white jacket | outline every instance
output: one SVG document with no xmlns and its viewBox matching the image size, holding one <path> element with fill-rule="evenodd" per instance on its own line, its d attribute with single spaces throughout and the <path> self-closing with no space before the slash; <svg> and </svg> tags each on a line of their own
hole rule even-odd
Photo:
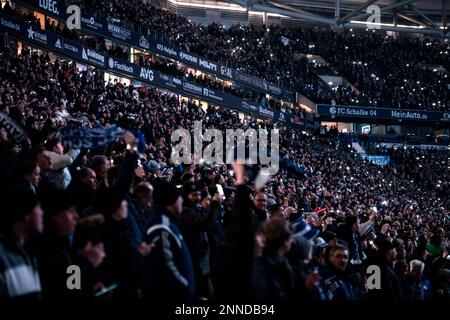
<svg viewBox="0 0 450 320">
<path fill-rule="evenodd" d="M 56 153 L 52 151 L 46 151 L 46 154 L 50 157 L 51 161 L 51 169 L 48 173 L 48 177 L 50 181 L 54 183 L 57 188 L 63 189 L 67 188 L 71 181 L 71 177 L 70 172 L 68 168 L 78 156 L 81 151 L 76 149 L 71 149 L 65 154 L 61 155 Z"/>
</svg>

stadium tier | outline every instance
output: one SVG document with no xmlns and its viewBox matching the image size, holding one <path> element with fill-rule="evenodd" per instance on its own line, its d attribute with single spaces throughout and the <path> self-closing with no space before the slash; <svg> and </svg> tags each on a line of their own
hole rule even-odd
<svg viewBox="0 0 450 320">
<path fill-rule="evenodd" d="M 135 301 L 181 303 L 169 313 L 191 315 L 190 306 L 233 301 L 250 303 L 252 316 L 275 313 L 268 304 L 288 302 L 296 305 L 336 301 L 436 301 L 443 304 L 450 299 L 450 150 L 448 137 L 450 116 L 449 45 L 446 37 L 415 38 L 408 34 L 392 36 L 389 32 L 272 25 L 222 25 L 220 21 L 202 25 L 143 0 L 57 1 L 1 1 L 0 32 L 2 39 L 0 54 L 0 304 L 9 300 L 54 301 Z M 67 28 L 70 4 L 80 9 L 79 28 Z M 247 312 L 239 306 L 232 313 Z"/>
</svg>

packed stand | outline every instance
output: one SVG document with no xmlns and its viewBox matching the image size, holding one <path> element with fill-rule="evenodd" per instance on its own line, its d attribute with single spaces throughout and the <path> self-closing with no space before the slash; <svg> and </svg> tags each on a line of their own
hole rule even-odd
<svg viewBox="0 0 450 320">
<path fill-rule="evenodd" d="M 430 151 L 409 165 L 399 161 L 387 167 L 379 167 L 362 160 L 347 146 L 339 144 L 335 136 L 280 128 L 280 171 L 261 189 L 255 191 L 248 168 L 241 166 L 188 165 L 170 162 L 172 131 L 177 128 L 192 128 L 195 120 L 202 120 L 205 128 L 275 128 L 271 122 L 258 123 L 252 117 L 241 121 L 233 112 L 211 106 L 205 111 L 190 101 L 179 101 L 176 96 L 148 87 L 137 88 L 105 81 L 91 71 L 78 72 L 74 66 L 63 60 L 51 61 L 47 55 L 15 54 L 16 50 L 2 49 L 0 63 L 0 111 L 24 127 L 30 139 L 25 144 L 14 143 L 6 127 L 1 129 L 1 175 L 4 210 L 1 217 L 0 270 L 1 277 L 18 276 L 30 280 L 24 285 L 14 282 L 0 282 L 0 296 L 45 299 L 159 299 L 184 300 L 207 299 L 216 300 L 239 299 L 268 301 L 381 299 L 398 300 L 448 299 L 450 275 L 448 255 L 449 215 L 448 188 L 430 188 L 426 182 L 440 178 L 443 186 L 448 186 L 448 176 L 430 164 L 441 155 Z M 59 127 L 70 124 L 86 127 L 117 125 L 126 130 L 121 139 L 100 148 L 65 150 L 55 133 Z M 365 267 L 374 264 L 381 267 L 381 290 L 367 290 Z M 70 264 L 81 267 L 81 290 L 67 290 L 67 268 Z M 136 139 L 132 133 L 145 135 L 146 151 L 135 151 Z M 409 181 L 416 178 L 421 187 Z M 220 194 L 218 184 L 225 192 Z"/>
<path fill-rule="evenodd" d="M 72 1 L 88 8 L 102 9 L 102 14 L 123 22 L 132 22 L 139 26 L 148 26 L 171 40 L 176 46 L 214 60 L 223 62 L 230 66 L 276 83 L 285 83 L 317 103 L 331 103 L 349 105 L 374 106 L 392 108 L 405 108 L 440 111 L 449 109 L 448 71 L 450 66 L 450 43 L 437 39 L 393 39 L 377 33 L 369 32 L 356 33 L 351 31 L 337 32 L 318 29 L 284 29 L 278 26 L 245 26 L 235 25 L 227 29 L 217 22 L 206 26 L 198 25 L 181 16 L 154 7 L 139 0 L 127 1 L 86 1 Z M 340 85 L 332 88 L 318 77 L 322 74 L 344 76 L 355 88 Z M 328 66 L 311 63 L 304 55 L 313 54 L 322 56 L 329 64 Z"/>
</svg>

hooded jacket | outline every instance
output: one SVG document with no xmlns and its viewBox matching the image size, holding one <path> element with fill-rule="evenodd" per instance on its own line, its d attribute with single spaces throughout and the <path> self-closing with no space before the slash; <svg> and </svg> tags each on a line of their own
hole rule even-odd
<svg viewBox="0 0 450 320">
<path fill-rule="evenodd" d="M 192 259 L 185 241 L 176 223 L 176 219 L 165 209 L 159 206 L 155 206 L 155 210 L 151 218 L 147 232 L 145 241 L 153 247 L 149 255 L 144 260 L 144 267 L 142 295 L 144 299 L 180 301 L 186 301 L 193 300 L 195 296 L 195 280 Z"/>
</svg>

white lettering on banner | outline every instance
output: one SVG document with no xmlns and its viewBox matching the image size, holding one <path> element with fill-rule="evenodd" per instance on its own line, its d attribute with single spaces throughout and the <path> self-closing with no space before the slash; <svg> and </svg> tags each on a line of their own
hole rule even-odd
<svg viewBox="0 0 450 320">
<path fill-rule="evenodd" d="M 258 86 L 256 87 L 262 88 L 267 91 L 267 86 L 263 80 L 255 77 L 252 77 L 252 81 L 253 85 Z"/>
<path fill-rule="evenodd" d="M 250 110 L 257 112 L 258 111 L 258 107 L 254 105 L 250 104 L 249 105 Z"/>
<path fill-rule="evenodd" d="M 68 44 L 64 42 L 63 46 L 64 46 L 65 49 L 72 51 L 76 53 L 80 52 L 79 51 L 78 48 Z"/>
<path fill-rule="evenodd" d="M 112 24 L 108 23 L 108 31 L 112 33 L 115 36 L 122 39 L 130 38 L 131 36 L 131 31 L 128 30 Z"/>
<path fill-rule="evenodd" d="M 251 84 L 252 83 L 252 79 L 251 77 L 244 74 L 238 74 L 238 79 L 241 81 L 243 81 Z"/>
<path fill-rule="evenodd" d="M 223 98 L 216 95 L 214 91 L 206 88 L 204 88 L 203 91 L 203 95 L 206 97 L 210 97 L 215 99 L 219 101 L 223 101 Z"/>
<path fill-rule="evenodd" d="M 159 78 L 164 81 L 164 83 L 168 86 L 172 88 L 176 88 L 176 86 L 173 82 L 171 78 L 173 77 L 170 77 L 164 74 L 159 74 Z"/>
<path fill-rule="evenodd" d="M 444 113 L 442 118 L 441 119 L 441 120 L 445 120 L 446 121 L 450 120 L 450 113 Z"/>
<path fill-rule="evenodd" d="M 402 118 L 410 119 L 414 119 L 427 120 L 428 118 L 428 116 L 419 112 L 401 111 L 397 111 L 391 110 L 391 115 L 393 118 L 397 118 L 404 119 Z"/>
<path fill-rule="evenodd" d="M 44 44 L 47 44 L 47 35 L 34 30 L 33 30 L 31 26 L 27 29 L 28 34 L 28 38 L 35 41 L 40 42 Z"/>
<path fill-rule="evenodd" d="M 115 61 L 113 58 L 109 58 L 108 65 L 110 69 L 116 69 L 130 73 L 134 73 L 132 66 L 126 65 L 126 64 Z"/>
<path fill-rule="evenodd" d="M 264 108 L 263 109 L 260 105 L 259 110 L 259 112 L 264 115 L 269 117 L 274 118 L 274 112 Z"/>
<path fill-rule="evenodd" d="M 21 31 L 20 27 L 21 26 L 17 24 L 7 20 L 6 21 L 3 17 L 0 21 L 1 21 L 1 24 L 11 29 L 13 29 L 20 32 Z"/>
<path fill-rule="evenodd" d="M 202 94 L 203 91 L 202 88 L 193 84 L 185 82 L 183 82 L 183 88 L 187 90 L 188 91 L 190 91 Z"/>
<path fill-rule="evenodd" d="M 100 28 L 100 29 L 103 28 L 103 25 L 100 23 L 96 21 L 94 17 L 87 18 L 82 16 L 81 21 L 84 23 L 89 27 L 90 27 L 96 30 Z"/>
<path fill-rule="evenodd" d="M 142 67 L 140 73 L 140 77 L 147 80 L 152 81 L 154 80 L 154 74 L 152 70 L 148 69 Z"/>
<path fill-rule="evenodd" d="M 177 84 L 181 85 L 182 83 L 182 81 L 181 80 L 176 78 L 172 78 L 172 81 Z"/>
<path fill-rule="evenodd" d="M 181 59 L 192 62 L 196 64 L 198 63 L 198 61 L 197 57 L 193 56 L 183 52 L 179 52 L 179 55 Z"/>
<path fill-rule="evenodd" d="M 89 56 L 90 57 L 98 62 L 104 63 L 104 56 L 95 51 L 89 49 L 85 50 L 83 47 L 82 52 L 82 58 L 86 60 L 89 60 Z"/>
<path fill-rule="evenodd" d="M 232 78 L 232 71 L 231 69 L 227 67 L 221 66 L 220 71 L 220 73 L 224 76 L 228 76 L 226 77 Z"/>
<path fill-rule="evenodd" d="M 177 56 L 177 52 L 174 50 L 161 44 L 157 44 L 157 50 L 161 51 L 169 55 L 170 56 Z"/>
<path fill-rule="evenodd" d="M 369 112 L 368 110 L 360 109 L 354 109 L 338 107 L 331 107 L 330 109 L 330 113 L 332 114 L 343 115 L 362 116 L 369 116 Z M 375 116 L 376 116 L 376 110 L 371 110 L 370 115 Z"/>
<path fill-rule="evenodd" d="M 281 94 L 281 89 L 277 86 L 273 84 L 269 83 L 268 84 L 268 88 L 269 90 L 274 92 L 278 94 Z"/>
<path fill-rule="evenodd" d="M 200 59 L 199 60 L 199 65 L 209 70 L 212 70 L 217 71 L 217 65 L 206 60 Z"/>
<path fill-rule="evenodd" d="M 141 36 L 139 40 L 139 45 L 144 48 L 149 49 L 149 43 L 147 39 L 142 35 Z"/>
<path fill-rule="evenodd" d="M 40 7 L 48 11 L 57 15 L 59 15 L 59 12 L 57 6 L 57 1 L 49 0 L 39 0 L 39 7 Z"/>
<path fill-rule="evenodd" d="M 241 107 L 244 109 L 250 109 L 250 106 L 247 102 L 243 101 L 241 103 Z"/>
</svg>

